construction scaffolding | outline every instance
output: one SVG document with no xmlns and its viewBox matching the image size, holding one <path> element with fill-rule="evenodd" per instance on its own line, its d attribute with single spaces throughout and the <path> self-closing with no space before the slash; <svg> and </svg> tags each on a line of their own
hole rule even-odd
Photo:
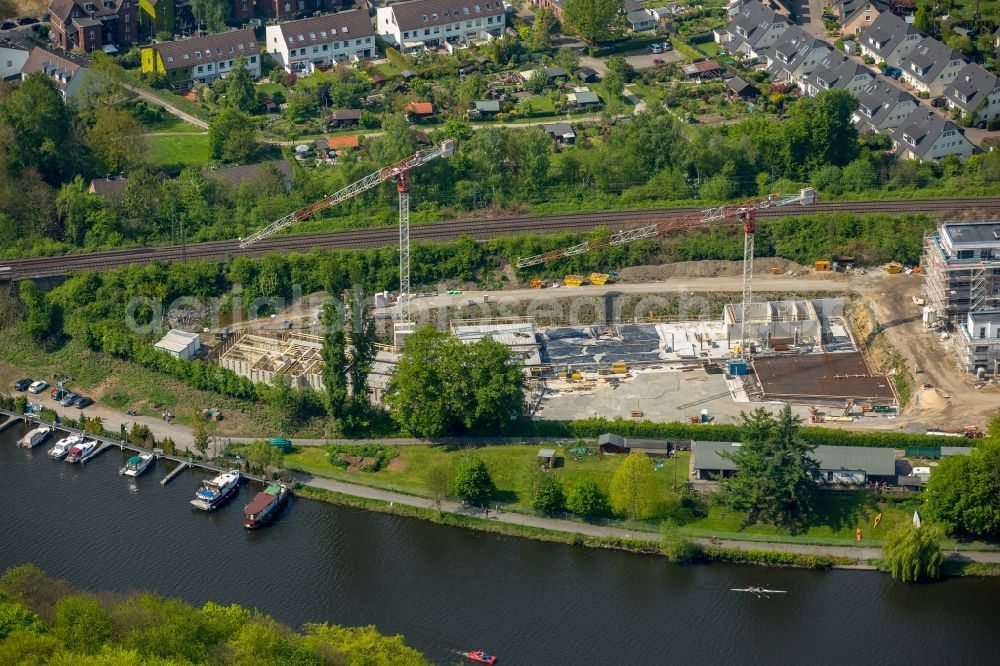
<svg viewBox="0 0 1000 666">
<path fill-rule="evenodd" d="M 947 222 L 938 225 L 937 233 L 925 237 L 921 263 L 925 278 L 925 290 L 928 304 L 936 318 L 955 323 L 968 313 L 1000 308 L 1000 221 L 978 221 L 974 222 Z"/>
</svg>

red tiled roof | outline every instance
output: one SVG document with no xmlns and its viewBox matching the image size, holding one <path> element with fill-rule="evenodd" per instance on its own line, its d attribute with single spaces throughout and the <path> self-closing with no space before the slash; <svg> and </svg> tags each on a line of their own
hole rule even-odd
<svg viewBox="0 0 1000 666">
<path fill-rule="evenodd" d="M 352 148 L 357 148 L 359 145 L 359 137 L 351 134 L 350 136 L 345 136 L 329 137 L 326 139 L 327 145 L 329 149 L 338 150 Z"/>
<path fill-rule="evenodd" d="M 410 102 L 405 108 L 406 113 L 412 113 L 416 115 L 430 115 L 434 113 L 434 108 L 432 103 L 428 102 Z"/>
</svg>

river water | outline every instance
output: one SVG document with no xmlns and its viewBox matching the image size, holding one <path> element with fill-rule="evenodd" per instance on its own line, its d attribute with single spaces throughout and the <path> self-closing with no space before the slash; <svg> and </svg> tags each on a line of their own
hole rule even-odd
<svg viewBox="0 0 1000 666">
<path fill-rule="evenodd" d="M 0 516 L 0 569 L 32 561 L 51 575 L 94 590 L 148 589 L 199 604 L 209 600 L 258 608 L 293 626 L 314 622 L 377 626 L 384 633 L 402 633 L 410 644 L 441 664 L 459 661 L 456 650 L 475 648 L 498 653 L 502 664 L 678 664 L 695 663 L 816 664 L 858 661 L 881 663 L 996 663 L 997 613 L 1000 608 L 1000 579 L 965 579 L 912 587 L 871 572 L 814 572 L 711 565 L 679 567 L 653 557 L 537 542 L 443 527 L 420 521 L 294 499 L 276 524 L 254 532 L 241 528 L 242 508 L 255 490 L 245 485 L 229 505 L 208 515 L 188 504 L 204 472 L 186 471 L 165 487 L 159 485 L 171 463 L 160 463 L 136 481 L 117 475 L 123 454 L 113 448 L 81 467 L 46 457 L 53 440 L 28 452 L 13 444 L 24 430 L 20 424 L 0 433 L 0 484 L 9 506 Z M 764 600 L 728 589 L 763 584 L 789 593 Z"/>
</svg>

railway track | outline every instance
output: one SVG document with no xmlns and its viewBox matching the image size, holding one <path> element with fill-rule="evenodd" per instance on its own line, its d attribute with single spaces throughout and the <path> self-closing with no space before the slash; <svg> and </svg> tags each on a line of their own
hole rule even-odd
<svg viewBox="0 0 1000 666">
<path fill-rule="evenodd" d="M 215 241 L 181 246 L 160 246 L 0 261 L 0 281 L 60 276 L 73 271 L 105 270 L 129 264 L 145 264 L 153 262 L 177 262 L 185 259 L 222 260 L 238 256 L 258 256 L 270 253 L 308 252 L 313 249 L 339 249 L 380 247 L 398 244 L 398 230 L 395 226 L 270 238 L 244 249 L 239 248 L 237 241 Z M 597 227 L 607 227 L 614 231 L 653 223 L 673 216 L 698 211 L 697 207 L 672 209 L 648 209 L 568 214 L 539 217 L 512 216 L 483 219 L 466 219 L 412 226 L 410 232 L 412 241 L 445 241 L 468 235 L 480 241 L 506 235 L 543 234 L 587 231 Z M 971 211 L 1000 213 L 1000 197 L 986 198 L 818 203 L 809 206 L 762 209 L 757 214 L 758 220 L 816 213 L 844 212 L 849 213 L 930 213 L 942 216 L 965 214 Z"/>
</svg>

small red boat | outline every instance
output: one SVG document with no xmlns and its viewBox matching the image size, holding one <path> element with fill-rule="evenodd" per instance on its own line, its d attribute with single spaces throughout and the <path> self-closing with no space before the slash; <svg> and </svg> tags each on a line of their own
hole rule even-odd
<svg viewBox="0 0 1000 666">
<path fill-rule="evenodd" d="M 476 662 L 487 664 L 493 664 L 497 662 L 497 657 L 480 650 L 474 650 L 463 654 L 469 659 Z"/>
</svg>

